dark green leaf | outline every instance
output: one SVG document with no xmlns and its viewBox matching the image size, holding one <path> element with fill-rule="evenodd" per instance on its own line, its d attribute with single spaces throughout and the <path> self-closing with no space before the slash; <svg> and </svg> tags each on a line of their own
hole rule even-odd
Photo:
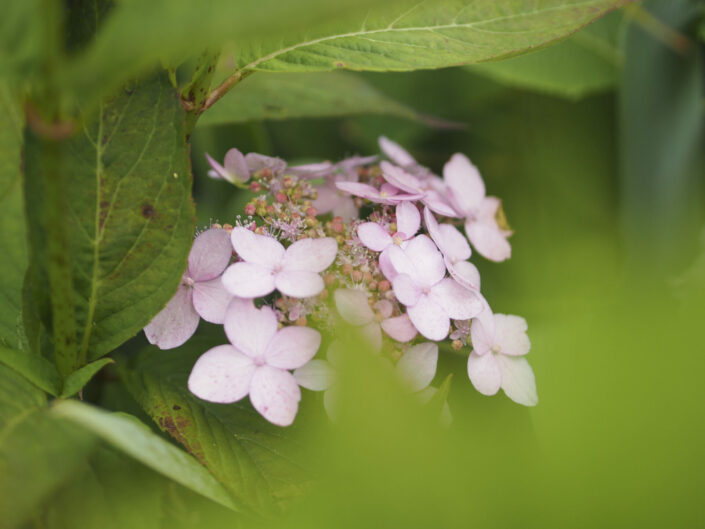
<svg viewBox="0 0 705 529">
<path fill-rule="evenodd" d="M 41 356 L 25 351 L 17 351 L 0 346 L 0 362 L 16 371 L 39 388 L 48 393 L 54 396 L 58 396 L 61 391 L 62 380 L 55 366 L 50 362 Z"/>
<path fill-rule="evenodd" d="M 93 376 L 105 366 L 114 362 L 115 361 L 109 358 L 104 358 L 90 363 L 72 373 L 65 379 L 61 393 L 61 397 L 64 398 L 71 397 L 77 393 L 90 381 Z"/>
<path fill-rule="evenodd" d="M 56 404 L 52 410 L 55 415 L 69 420 L 97 435 L 111 446 L 125 453 L 143 464 L 200 494 L 224 506 L 234 507 L 227 493 L 211 474 L 192 457 L 155 434 L 136 418 L 127 414 L 106 412 L 92 406 L 73 400 L 67 400 Z"/>
<path fill-rule="evenodd" d="M 417 114 L 409 108 L 384 95 L 361 78 L 345 72 L 325 72 L 304 74 L 259 74 L 249 77 L 240 83 L 219 102 L 216 110 L 206 112 L 199 120 L 199 125 L 210 125 L 273 119 L 283 119 L 305 117 L 332 117 L 356 114 L 383 114 L 416 120 Z"/>
</svg>

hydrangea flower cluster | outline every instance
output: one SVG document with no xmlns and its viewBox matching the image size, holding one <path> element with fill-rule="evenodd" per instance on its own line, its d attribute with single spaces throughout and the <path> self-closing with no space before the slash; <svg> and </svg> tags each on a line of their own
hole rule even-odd
<svg viewBox="0 0 705 529">
<path fill-rule="evenodd" d="M 300 387 L 323 392 L 326 410 L 334 418 L 340 343 L 334 337 L 341 320 L 358 331 L 368 350 L 384 355 L 410 392 L 426 400 L 431 398 L 440 342 L 446 342 L 456 351 L 468 350 L 468 376 L 477 391 L 490 396 L 502 389 L 513 401 L 530 407 L 538 402 L 533 372 L 525 357 L 530 348 L 526 321 L 521 317 L 494 313 L 481 290 L 480 273 L 469 260 L 473 249 L 484 258 L 498 262 L 510 258 L 509 230 L 503 216 L 500 200 L 487 194 L 479 171 L 464 154 L 454 154 L 443 168 L 442 178 L 416 162 L 402 147 L 383 136 L 379 143 L 387 159 L 377 163 L 377 157 L 353 157 L 340 162 L 289 166 L 281 159 L 230 149 L 222 165 L 207 155 L 212 170 L 208 175 L 251 190 L 255 195 L 232 225 L 215 224 L 196 237 L 177 294 L 144 330 L 150 342 L 165 350 L 185 343 L 194 333 L 200 319 L 223 325 L 229 343 L 205 351 L 195 364 L 188 381 L 189 390 L 204 400 L 229 404 L 248 396 L 254 408 L 271 423 L 286 427 L 294 421 L 301 396 Z"/>
</svg>

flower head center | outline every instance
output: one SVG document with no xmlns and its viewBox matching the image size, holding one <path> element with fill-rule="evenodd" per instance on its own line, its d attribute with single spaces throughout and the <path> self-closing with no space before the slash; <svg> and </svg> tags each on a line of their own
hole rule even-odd
<svg viewBox="0 0 705 529">
<path fill-rule="evenodd" d="M 254 365 L 258 367 L 265 365 L 266 362 L 264 357 L 255 357 L 253 360 Z"/>
<path fill-rule="evenodd" d="M 192 286 L 196 283 L 195 282 L 192 278 L 187 276 L 183 280 L 183 285 L 187 286 L 188 287 L 194 287 Z"/>
</svg>

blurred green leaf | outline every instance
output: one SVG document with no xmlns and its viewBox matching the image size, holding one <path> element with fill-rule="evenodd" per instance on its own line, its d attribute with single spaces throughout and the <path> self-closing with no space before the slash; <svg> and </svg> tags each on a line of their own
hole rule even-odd
<svg viewBox="0 0 705 529">
<path fill-rule="evenodd" d="M 138 362 L 128 381 L 131 390 L 144 409 L 161 428 L 181 444 L 210 470 L 231 494 L 240 508 L 259 513 L 278 511 L 292 499 L 301 495 L 310 480 L 309 470 L 304 468 L 304 447 L 299 437 L 307 424 L 300 409 L 296 424 L 285 429 L 270 424 L 253 409 L 247 400 L 227 405 L 214 404 L 200 400 L 188 391 L 186 380 L 197 357 L 211 347 L 202 341 L 192 340 L 188 345 L 177 350 L 161 351 L 151 347 L 140 354 Z"/>
<path fill-rule="evenodd" d="M 45 394 L 9 368 L 0 365 L 0 477 L 0 529 L 13 528 L 21 524 L 34 514 L 38 506 L 73 475 L 93 446 L 93 437 L 77 429 L 48 413 Z"/>
<path fill-rule="evenodd" d="M 472 72 L 487 76 L 500 83 L 519 88 L 576 99 L 589 94 L 614 88 L 617 84 L 622 58 L 617 43 L 618 35 L 623 16 L 621 12 L 615 12 L 584 28 L 564 41 L 547 47 L 539 51 L 495 62 L 475 64 L 467 68 Z"/>
<path fill-rule="evenodd" d="M 69 262 L 72 306 L 54 307 L 50 319 L 44 314 L 44 325 L 48 327 L 75 311 L 77 360 L 68 372 L 109 352 L 139 331 L 166 303 L 175 291 L 191 245 L 194 227 L 194 211 L 190 196 L 191 178 L 184 124 L 185 114 L 165 73 L 141 84 L 127 87 L 117 96 L 100 107 L 98 115 L 88 121 L 80 132 L 56 145 L 59 167 L 45 165 L 50 161 L 42 157 L 42 141 L 34 140 L 25 152 L 28 192 L 32 199 L 28 204 L 34 263 L 38 266 L 47 265 L 46 246 L 56 242 L 48 239 L 43 200 L 64 200 L 64 229 L 68 246 L 55 248 L 55 261 Z M 46 175 L 65 178 L 64 184 L 53 191 L 63 196 L 49 195 L 49 185 L 58 185 Z M 48 294 L 39 281 L 33 296 L 40 300 Z M 56 281 L 56 287 L 66 288 L 65 282 Z M 45 274 L 51 274 L 50 260 Z"/>
<path fill-rule="evenodd" d="M 41 14 L 42 0 L 27 0 L 19 2 L 10 2 L 3 5 L 3 15 L 0 19 L 0 78 L 4 79 L 28 75 L 34 72 L 43 46 L 44 35 Z"/>
<path fill-rule="evenodd" d="M 16 371 L 39 388 L 48 393 L 54 396 L 58 396 L 61 391 L 62 380 L 55 366 L 50 362 L 41 356 L 33 354 L 27 351 L 17 351 L 0 346 L 0 362 Z"/>
<path fill-rule="evenodd" d="M 0 81 L 0 121 L 3 125 L 0 129 L 0 247 L 3 253 L 0 263 L 0 343 L 18 349 L 23 341 L 21 326 L 21 291 L 27 261 L 24 222 L 21 165 L 22 131 L 24 119 L 18 102 L 7 84 Z"/>
<path fill-rule="evenodd" d="M 60 396 L 63 398 L 71 397 L 77 393 L 90 381 L 92 377 L 106 365 L 114 363 L 114 360 L 109 358 L 105 358 L 90 363 L 82 367 L 68 376 L 64 382 L 62 391 Z"/>
<path fill-rule="evenodd" d="M 240 122 L 284 119 L 304 117 L 330 117 L 357 114 L 381 114 L 417 120 L 418 115 L 411 109 L 380 92 L 358 76 L 344 72 L 322 72 L 303 74 L 260 74 L 249 77 L 239 84 L 220 100 L 216 111 L 206 111 L 199 120 L 198 125 L 215 125 Z"/>
<path fill-rule="evenodd" d="M 56 404 L 52 409 L 54 415 L 70 420 L 98 436 L 113 447 L 125 453 L 143 464 L 200 494 L 222 505 L 234 508 L 231 500 L 227 493 L 211 474 L 192 457 L 155 434 L 136 418 L 127 414 L 106 412 L 92 406 L 73 400 L 66 400 Z"/>
</svg>

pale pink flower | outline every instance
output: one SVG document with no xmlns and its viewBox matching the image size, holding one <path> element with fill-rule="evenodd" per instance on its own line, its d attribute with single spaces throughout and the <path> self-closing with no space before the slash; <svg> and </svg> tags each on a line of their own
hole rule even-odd
<svg viewBox="0 0 705 529">
<path fill-rule="evenodd" d="M 295 418 L 301 396 L 299 387 L 290 370 L 299 368 L 311 360 L 320 346 L 321 337 L 318 332 L 308 327 L 290 326 L 278 330 L 277 318 L 273 310 L 267 306 L 257 310 L 251 300 L 235 298 L 228 307 L 225 319 L 225 332 L 231 344 L 214 347 L 203 354 L 194 366 L 188 380 L 189 390 L 197 396 L 208 401 L 220 403 L 230 403 L 238 401 L 248 395 L 254 408 L 268 421 L 279 426 L 289 426 Z"/>
<path fill-rule="evenodd" d="M 355 156 L 342 161 L 330 167 L 329 171 L 325 174 L 326 183 L 316 188 L 318 195 L 313 204 L 319 214 L 331 213 L 335 216 L 340 216 L 344 222 L 349 222 L 358 217 L 358 209 L 349 193 L 341 191 L 336 185 L 337 182 L 358 182 L 357 167 L 374 162 L 377 158 L 376 156 L 362 157 Z"/>
<path fill-rule="evenodd" d="M 392 235 L 379 224 L 374 222 L 368 222 L 360 224 L 357 229 L 357 233 L 360 240 L 366 247 L 377 252 L 381 252 L 387 249 L 394 244 L 402 245 L 415 236 L 419 229 L 421 219 L 420 214 L 416 206 L 408 202 L 402 202 L 396 206 L 396 221 L 397 231 Z"/>
<path fill-rule="evenodd" d="M 472 322 L 471 331 L 473 350 L 468 359 L 468 375 L 475 388 L 484 395 L 495 395 L 501 387 L 510 399 L 522 405 L 533 406 L 538 403 L 534 373 L 524 355 L 530 351 L 530 341 L 526 332 L 528 327 L 525 319 L 515 315 L 493 314 L 487 305 L 482 313 Z"/>
<path fill-rule="evenodd" d="M 350 194 L 364 198 L 373 202 L 388 205 L 396 205 L 404 201 L 417 200 L 424 195 L 415 193 L 410 194 L 402 193 L 398 188 L 390 184 L 384 184 L 378 189 L 371 185 L 358 182 L 336 182 L 335 184 L 338 189 Z"/>
<path fill-rule="evenodd" d="M 446 198 L 443 189 L 443 184 L 438 177 L 431 175 L 425 178 L 420 178 L 386 161 L 381 161 L 380 166 L 384 179 L 392 186 L 402 191 L 411 195 L 417 195 L 422 203 L 438 214 L 450 217 L 457 217 L 458 215 L 453 207 Z"/>
<path fill-rule="evenodd" d="M 307 238 L 293 243 L 286 249 L 273 237 L 256 234 L 244 227 L 236 227 L 232 230 L 231 239 L 233 247 L 243 261 L 235 263 L 228 268 L 223 275 L 222 280 L 227 290 L 235 296 L 245 298 L 253 298 L 267 295 L 276 289 L 288 296 L 302 298 L 317 295 L 324 289 L 324 283 L 319 274 L 331 265 L 335 259 L 338 247 L 334 238 L 311 239 Z"/>
<path fill-rule="evenodd" d="M 232 248 L 228 234 L 225 230 L 213 228 L 198 235 L 195 239 L 188 258 L 188 266 L 176 293 L 163 310 L 157 314 L 144 329 L 147 339 L 162 349 L 169 349 L 180 346 L 192 336 L 198 325 L 200 317 L 211 323 L 223 323 L 226 308 L 233 296 L 221 284 L 221 275 L 232 258 Z"/>
<path fill-rule="evenodd" d="M 462 286 L 453 279 L 445 277 L 446 267 L 442 256 L 431 239 L 424 235 L 418 235 L 403 249 L 396 245 L 389 249 L 389 259 L 397 274 L 392 281 L 395 297 L 406 307 L 409 318 L 419 332 L 428 339 L 437 341 L 442 340 L 449 334 L 450 318 L 464 320 L 475 316 L 482 310 L 482 301 L 477 293 Z"/>
<path fill-rule="evenodd" d="M 382 151 L 392 162 L 415 176 L 425 179 L 429 179 L 433 178 L 440 181 L 429 169 L 421 165 L 403 148 L 395 142 L 383 136 L 378 139 L 379 146 Z"/>
<path fill-rule="evenodd" d="M 457 153 L 445 164 L 443 173 L 445 182 L 449 189 L 451 199 L 459 214 L 465 218 L 465 230 L 469 240 L 478 252 L 484 257 L 493 261 L 503 261 L 511 256 L 511 248 L 507 238 L 512 232 L 501 229 L 496 220 L 496 215 L 501 203 L 496 197 L 487 197 L 484 183 L 478 170 L 465 155 Z"/>
<path fill-rule="evenodd" d="M 428 207 L 423 209 L 425 224 L 430 236 L 443 255 L 447 270 L 454 279 L 463 286 L 470 289 L 480 290 L 480 275 L 477 268 L 467 260 L 471 255 L 471 250 L 466 237 L 450 224 L 439 224 Z"/>
<path fill-rule="evenodd" d="M 285 170 L 287 166 L 286 162 L 280 158 L 272 157 L 252 152 L 254 153 L 248 153 L 244 158 L 249 169 L 252 173 L 265 169 L 269 169 L 275 176 Z"/>
<path fill-rule="evenodd" d="M 208 171 L 208 175 L 215 179 L 220 179 L 228 181 L 232 183 L 243 183 L 250 179 L 250 171 L 246 162 L 245 158 L 237 148 L 232 148 L 225 154 L 224 165 L 217 163 L 208 153 L 204 154 L 212 169 Z"/>
</svg>

